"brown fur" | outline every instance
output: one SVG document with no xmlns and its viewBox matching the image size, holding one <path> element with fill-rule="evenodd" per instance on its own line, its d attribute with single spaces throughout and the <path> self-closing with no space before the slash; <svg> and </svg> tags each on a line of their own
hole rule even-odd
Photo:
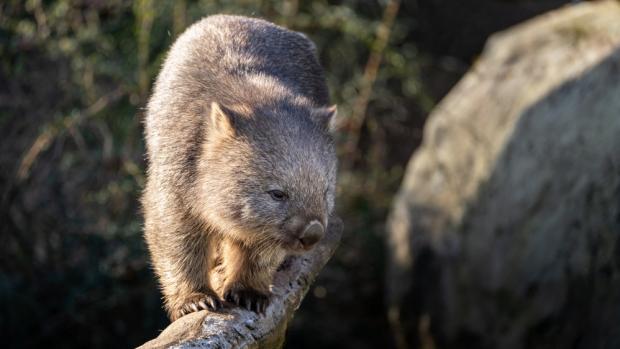
<svg viewBox="0 0 620 349">
<path fill-rule="evenodd" d="M 143 197 L 145 220 L 145 235 L 155 271 L 159 278 L 168 314 L 173 320 L 189 312 L 201 309 L 217 309 L 226 301 L 262 312 L 268 304 L 269 287 L 275 271 L 287 254 L 303 252 L 311 247 L 321 235 L 319 227 L 326 227 L 333 208 L 336 172 L 335 152 L 328 129 L 336 108 L 327 107 L 328 94 L 322 70 L 317 61 L 314 45 L 304 36 L 261 20 L 234 16 L 211 16 L 193 25 L 173 45 L 158 77 L 148 108 L 145 126 L 148 158 L 147 184 Z M 279 193 L 287 194 L 282 201 Z"/>
</svg>

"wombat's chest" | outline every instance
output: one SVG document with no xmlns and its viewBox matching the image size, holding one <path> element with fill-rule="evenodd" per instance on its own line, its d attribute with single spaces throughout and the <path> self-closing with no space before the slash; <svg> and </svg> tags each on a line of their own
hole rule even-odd
<svg viewBox="0 0 620 349">
<path fill-rule="evenodd" d="M 224 237 L 210 237 L 208 243 L 208 255 L 206 257 L 209 261 L 210 270 L 217 272 L 221 269 L 225 269 L 224 264 L 231 261 L 244 261 L 247 268 L 255 268 L 259 270 L 268 270 L 272 271 L 277 269 L 288 255 L 285 249 L 279 246 L 271 244 L 259 245 L 249 248 L 241 248 L 234 242 L 229 240 Z"/>
</svg>

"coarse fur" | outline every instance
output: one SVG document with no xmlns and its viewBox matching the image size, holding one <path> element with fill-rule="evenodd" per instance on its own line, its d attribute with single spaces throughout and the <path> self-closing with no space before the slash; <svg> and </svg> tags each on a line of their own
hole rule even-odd
<svg viewBox="0 0 620 349">
<path fill-rule="evenodd" d="M 159 278 L 167 312 L 172 320 L 198 309 L 217 309 L 227 302 L 262 312 L 268 304 L 269 288 L 274 272 L 288 254 L 299 253 L 311 248 L 320 234 L 307 241 L 302 238 L 312 224 L 315 232 L 327 226 L 329 216 L 333 210 L 336 173 L 336 156 L 328 127 L 336 109 L 328 106 L 328 93 L 322 69 L 317 61 L 315 45 L 302 34 L 279 27 L 263 20 L 236 16 L 217 15 L 205 18 L 188 28 L 172 46 L 157 80 L 147 110 L 145 125 L 148 160 L 147 183 L 142 200 L 145 219 L 145 236 L 155 271 Z"/>
</svg>

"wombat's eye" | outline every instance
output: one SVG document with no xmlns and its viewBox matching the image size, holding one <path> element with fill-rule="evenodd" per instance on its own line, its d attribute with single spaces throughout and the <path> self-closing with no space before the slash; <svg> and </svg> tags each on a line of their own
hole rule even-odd
<svg viewBox="0 0 620 349">
<path fill-rule="evenodd" d="M 268 192 L 273 200 L 278 201 L 284 201 L 288 199 L 288 195 L 284 192 L 279 190 L 270 190 Z"/>
</svg>

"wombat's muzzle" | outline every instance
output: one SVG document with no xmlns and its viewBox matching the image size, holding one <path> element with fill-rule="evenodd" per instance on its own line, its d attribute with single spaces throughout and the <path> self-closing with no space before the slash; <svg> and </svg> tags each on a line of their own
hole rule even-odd
<svg viewBox="0 0 620 349">
<path fill-rule="evenodd" d="M 319 221 L 313 220 L 305 227 L 299 239 L 304 249 L 307 250 L 311 249 L 315 244 L 321 240 L 325 233 L 324 227 Z"/>
</svg>

